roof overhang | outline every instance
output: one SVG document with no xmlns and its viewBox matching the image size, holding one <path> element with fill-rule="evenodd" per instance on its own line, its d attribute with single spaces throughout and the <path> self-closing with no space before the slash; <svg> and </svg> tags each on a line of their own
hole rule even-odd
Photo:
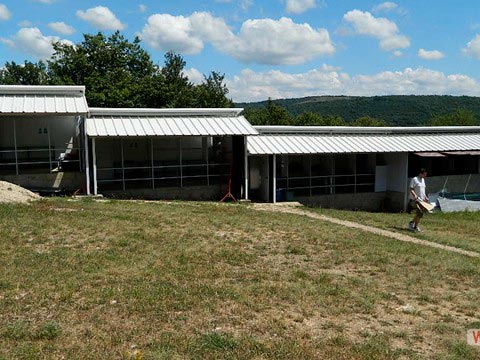
<svg viewBox="0 0 480 360">
<path fill-rule="evenodd" d="M 0 115 L 82 115 L 88 113 L 88 107 L 85 95 L 85 86 L 28 86 L 16 85 L 10 86 L 0 85 Z"/>
<path fill-rule="evenodd" d="M 232 117 L 239 116 L 243 109 L 244 108 L 163 108 L 159 109 L 149 108 L 98 108 L 94 107 L 89 109 L 90 117 L 125 117 L 132 116 L 143 117 L 192 116 L 198 117 L 203 116 Z"/>
<path fill-rule="evenodd" d="M 438 152 L 417 152 L 414 154 L 421 157 L 434 158 L 442 158 L 446 157 L 446 155 L 442 153 Z"/>
<path fill-rule="evenodd" d="M 343 126 L 254 126 L 261 135 L 304 135 L 348 135 L 371 134 L 381 135 L 402 134 L 425 134 L 480 133 L 480 126 L 459 126 L 415 127 L 365 127 Z"/>
<path fill-rule="evenodd" d="M 91 108 L 90 115 L 86 121 L 86 129 L 88 137 L 152 137 L 175 136 L 211 136 L 258 135 L 258 133 L 241 114 L 242 109 L 113 109 Z"/>
<path fill-rule="evenodd" d="M 422 134 L 416 133 L 414 134 L 349 134 L 337 135 L 333 134 L 305 135 L 261 135 L 253 137 L 248 137 L 248 154 L 253 155 L 284 154 L 323 154 L 346 153 L 400 153 L 453 152 L 466 151 L 470 153 L 480 151 L 480 133 L 430 133 Z"/>
</svg>

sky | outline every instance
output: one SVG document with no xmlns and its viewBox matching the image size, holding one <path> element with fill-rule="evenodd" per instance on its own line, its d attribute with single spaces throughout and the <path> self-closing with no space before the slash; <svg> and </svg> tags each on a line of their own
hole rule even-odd
<svg viewBox="0 0 480 360">
<path fill-rule="evenodd" d="M 137 35 L 155 63 L 162 65 L 165 52 L 171 50 L 181 54 L 187 63 L 185 72 L 192 82 L 201 82 L 204 74 L 216 71 L 224 74 L 231 98 L 236 102 L 321 95 L 459 95 L 480 96 L 480 1 L 423 0 L 374 1 L 366 0 L 136 0 L 125 1 L 103 0 L 0 0 L 0 66 L 9 61 L 21 63 L 49 58 L 53 51 L 52 42 L 61 41 L 74 44 L 82 41 L 83 34 L 101 31 L 107 34 L 120 30 L 130 41 Z"/>
</svg>

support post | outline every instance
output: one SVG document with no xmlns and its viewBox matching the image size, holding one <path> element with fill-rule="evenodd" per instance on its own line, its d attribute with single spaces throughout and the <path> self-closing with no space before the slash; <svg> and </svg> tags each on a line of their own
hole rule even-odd
<svg viewBox="0 0 480 360">
<path fill-rule="evenodd" d="M 124 157 L 124 143 L 123 139 L 120 140 L 121 144 L 121 157 L 122 175 L 122 188 L 124 192 L 126 189 L 125 178 L 125 174 Z"/>
<path fill-rule="evenodd" d="M 409 153 L 405 153 L 406 160 L 405 163 L 405 172 L 404 176 L 405 180 L 404 187 L 405 191 L 404 200 L 404 209 L 402 209 L 406 212 L 408 208 L 409 190 L 408 176 L 409 160 Z"/>
<path fill-rule="evenodd" d="M 92 152 L 93 172 L 93 183 L 94 195 L 97 195 L 98 193 L 97 182 L 97 174 L 96 155 L 96 150 L 95 137 L 93 137 L 92 140 Z"/>
<path fill-rule="evenodd" d="M 47 134 L 48 142 L 49 160 L 49 164 L 50 172 L 52 172 L 52 159 L 51 148 L 51 144 L 50 129 L 49 122 L 50 121 L 46 120 L 46 124 Z"/>
<path fill-rule="evenodd" d="M 86 182 L 86 195 L 91 195 L 90 178 L 90 174 L 89 155 L 89 151 L 88 138 L 87 134 L 86 129 L 85 119 L 83 117 L 83 124 L 84 144 L 84 152 L 85 162 Z"/>
<path fill-rule="evenodd" d="M 310 154 L 309 157 L 309 196 L 312 197 L 312 156 L 314 155 Z"/>
<path fill-rule="evenodd" d="M 244 189 L 244 196 L 245 200 L 249 200 L 249 192 L 248 194 L 249 188 L 249 175 L 248 158 L 247 139 L 246 135 L 244 138 L 244 174 L 245 178 Z"/>
<path fill-rule="evenodd" d="M 151 158 L 151 162 L 152 180 L 152 188 L 154 191 L 155 187 L 155 177 L 154 160 L 154 147 L 153 138 L 151 138 L 150 141 Z"/>
<path fill-rule="evenodd" d="M 210 186 L 209 171 L 209 147 L 209 141 L 210 137 L 208 136 L 202 138 L 202 147 L 204 151 L 204 153 L 206 164 L 206 172 L 207 182 L 207 186 Z"/>
<path fill-rule="evenodd" d="M 17 138 L 16 133 L 16 121 L 14 118 L 13 122 L 14 128 L 14 139 L 15 157 L 16 174 L 18 177 L 19 173 L 18 156 Z"/>
<path fill-rule="evenodd" d="M 179 138 L 179 149 L 180 155 L 179 153 L 180 160 L 180 187 L 183 188 L 183 158 L 182 160 L 183 154 L 183 145 L 182 138 Z"/>
<path fill-rule="evenodd" d="M 273 189 L 273 203 L 276 203 L 276 154 L 273 154 Z"/>
</svg>

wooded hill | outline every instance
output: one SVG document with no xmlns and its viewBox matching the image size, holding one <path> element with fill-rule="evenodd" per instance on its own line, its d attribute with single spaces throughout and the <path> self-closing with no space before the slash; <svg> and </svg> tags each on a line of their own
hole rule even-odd
<svg viewBox="0 0 480 360">
<path fill-rule="evenodd" d="M 296 116 L 307 112 L 318 113 L 324 117 L 333 116 L 341 117 L 346 123 L 350 123 L 359 118 L 366 116 L 384 120 L 388 125 L 397 126 L 418 126 L 427 124 L 428 120 L 435 116 L 445 115 L 459 109 L 466 110 L 472 113 L 476 119 L 480 118 L 480 97 L 458 96 L 385 96 L 363 97 L 337 96 L 320 96 L 290 99 L 272 100 L 275 105 L 285 108 L 291 116 Z M 247 109 L 259 109 L 267 106 L 268 101 L 251 103 L 238 103 L 234 105 Z"/>
</svg>

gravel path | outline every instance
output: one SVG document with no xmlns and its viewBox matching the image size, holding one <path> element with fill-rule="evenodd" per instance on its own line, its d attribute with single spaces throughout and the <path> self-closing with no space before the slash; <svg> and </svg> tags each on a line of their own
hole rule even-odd
<svg viewBox="0 0 480 360">
<path fill-rule="evenodd" d="M 285 204 L 253 204 L 253 208 L 257 210 L 275 212 L 279 212 L 299 215 L 340 225 L 391 238 L 401 241 L 422 245 L 464 255 L 471 257 L 479 258 L 480 254 L 476 252 L 462 249 L 425 240 L 420 239 L 403 234 L 357 223 L 323 215 L 308 211 L 298 207 L 296 203 L 287 203 Z"/>
</svg>

